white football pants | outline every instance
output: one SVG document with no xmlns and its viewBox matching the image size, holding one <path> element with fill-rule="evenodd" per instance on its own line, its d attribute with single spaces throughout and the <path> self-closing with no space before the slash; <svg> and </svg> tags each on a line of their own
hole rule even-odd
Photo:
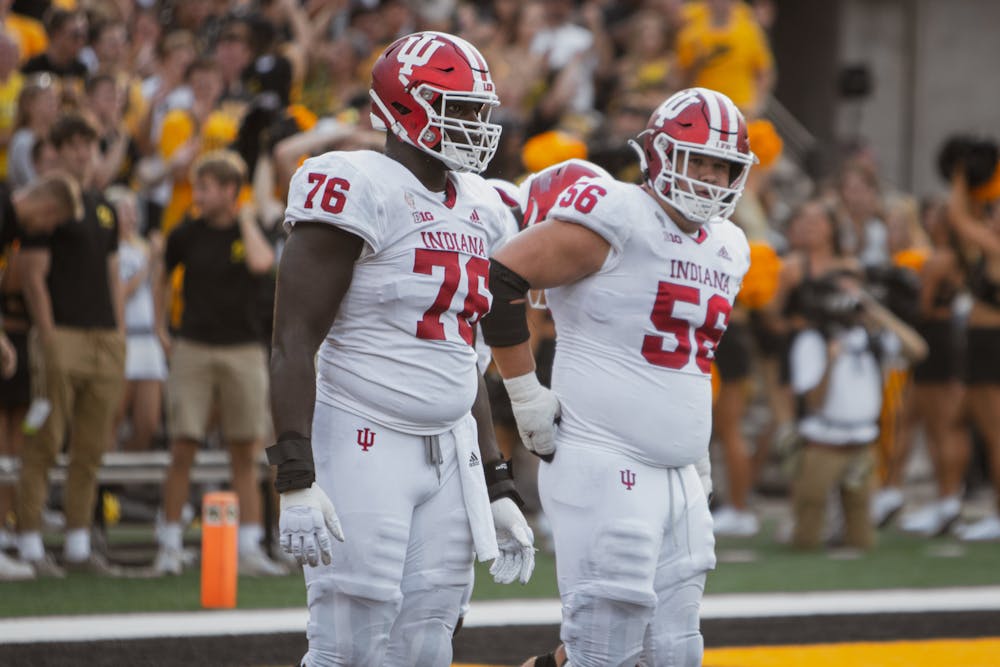
<svg viewBox="0 0 1000 667">
<path fill-rule="evenodd" d="M 396 432 L 353 414 L 317 402 L 312 435 L 317 482 L 330 497 L 343 526 L 345 543 L 334 541 L 332 565 L 304 566 L 310 617 L 307 631 L 309 650 L 302 663 L 306 667 L 348 666 L 355 667 L 448 667 L 452 657 L 451 637 L 458 619 L 473 560 L 473 544 L 457 468 L 455 439 L 451 432 L 438 435 L 441 464 L 430 463 L 427 438 Z"/>
<path fill-rule="evenodd" d="M 715 567 L 711 514 L 694 465 L 672 470 L 649 466 L 617 452 L 578 447 L 561 443 L 552 463 L 540 463 L 539 489 L 544 511 L 551 523 L 556 549 L 558 583 L 562 602 L 561 636 L 573 667 L 613 667 L 617 666 L 694 667 L 701 665 L 703 646 L 699 623 L 699 610 L 707 571 Z"/>
</svg>

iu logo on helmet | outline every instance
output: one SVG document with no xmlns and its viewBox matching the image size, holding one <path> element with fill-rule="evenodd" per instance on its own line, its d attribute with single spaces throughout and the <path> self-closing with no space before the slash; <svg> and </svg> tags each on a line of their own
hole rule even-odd
<svg viewBox="0 0 1000 667">
<path fill-rule="evenodd" d="M 367 428 L 357 430 L 357 444 L 362 447 L 363 451 L 367 452 L 369 448 L 375 444 L 375 433 L 366 427 Z"/>
<path fill-rule="evenodd" d="M 413 74 L 413 67 L 427 65 L 436 50 L 445 44 L 443 41 L 436 39 L 435 35 L 425 33 L 411 36 L 397 54 L 397 58 L 401 65 L 399 72 L 399 79 L 404 86 L 409 84 L 409 75 Z"/>
<path fill-rule="evenodd" d="M 673 96 L 667 100 L 654 112 L 656 116 L 656 122 L 658 125 L 662 124 L 667 120 L 673 120 L 688 107 L 699 102 L 699 95 L 692 89 Z"/>
<path fill-rule="evenodd" d="M 621 483 L 630 491 L 636 482 L 636 475 L 632 470 L 626 469 L 620 471 Z"/>
</svg>

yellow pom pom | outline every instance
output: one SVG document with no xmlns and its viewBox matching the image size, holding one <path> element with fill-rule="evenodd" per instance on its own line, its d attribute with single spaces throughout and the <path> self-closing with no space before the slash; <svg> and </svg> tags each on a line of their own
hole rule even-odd
<svg viewBox="0 0 1000 667">
<path fill-rule="evenodd" d="M 721 389 L 721 376 L 717 364 L 713 361 L 711 364 L 710 378 L 711 382 L 711 394 L 713 407 L 716 403 Z"/>
<path fill-rule="evenodd" d="M 317 121 L 317 115 L 301 104 L 292 104 L 287 109 L 288 114 L 295 122 L 300 132 L 304 132 L 312 129 L 315 125 Z"/>
<path fill-rule="evenodd" d="M 774 297 L 777 292 L 782 264 L 781 259 L 770 245 L 763 241 L 750 242 L 750 266 L 744 278 L 741 290 L 737 296 L 737 302 L 751 309 L 758 309 L 768 304 Z"/>
<path fill-rule="evenodd" d="M 204 152 L 226 148 L 234 141 L 238 133 L 239 125 L 235 119 L 227 114 L 219 112 L 212 112 L 206 121 L 202 129 L 202 148 Z"/>
<path fill-rule="evenodd" d="M 523 165 L 531 172 L 538 172 L 550 166 L 572 158 L 586 159 L 588 154 L 586 144 L 574 135 L 562 131 L 554 130 L 535 135 L 526 141 L 523 147 L 521 156 Z"/>
<path fill-rule="evenodd" d="M 895 253 L 892 258 L 893 264 L 902 268 L 907 268 L 919 274 L 928 258 L 928 250 L 921 248 L 908 248 Z"/>
<path fill-rule="evenodd" d="M 759 160 L 759 166 L 765 168 L 769 167 L 775 163 L 781 155 L 783 150 L 783 141 L 771 122 L 763 119 L 758 119 L 748 123 L 747 128 L 750 147 Z"/>
<path fill-rule="evenodd" d="M 105 525 L 110 526 L 115 525 L 121 520 L 121 505 L 116 495 L 108 491 L 104 491 L 102 495 L 102 500 L 103 514 Z"/>
</svg>

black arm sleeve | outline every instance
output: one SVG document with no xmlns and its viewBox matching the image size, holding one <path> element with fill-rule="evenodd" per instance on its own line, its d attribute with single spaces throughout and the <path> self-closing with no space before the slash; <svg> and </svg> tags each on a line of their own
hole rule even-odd
<svg viewBox="0 0 1000 667">
<path fill-rule="evenodd" d="M 491 310 L 481 321 L 481 325 L 485 342 L 492 347 L 507 347 L 517 345 L 528 340 L 530 336 L 526 320 L 525 295 L 531 285 L 524 278 L 492 257 L 489 272 L 489 284 L 493 299 Z"/>
<path fill-rule="evenodd" d="M 503 497 L 510 497 L 518 507 L 523 507 L 524 503 L 516 489 L 513 476 L 512 461 L 500 459 L 483 464 L 489 498 L 491 502 Z"/>
<path fill-rule="evenodd" d="M 289 432 L 281 434 L 276 443 L 265 450 L 269 464 L 278 466 L 274 486 L 279 493 L 299 489 L 309 488 L 315 480 L 315 471 L 310 439 L 297 433 Z"/>
</svg>

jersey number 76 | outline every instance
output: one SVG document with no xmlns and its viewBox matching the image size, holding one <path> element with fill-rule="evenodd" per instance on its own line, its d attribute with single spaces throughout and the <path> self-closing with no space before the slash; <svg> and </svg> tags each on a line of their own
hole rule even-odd
<svg viewBox="0 0 1000 667">
<path fill-rule="evenodd" d="M 415 249 L 414 272 L 432 276 L 434 267 L 443 267 L 444 277 L 436 298 L 417 323 L 416 334 L 418 338 L 430 340 L 445 340 L 446 336 L 441 317 L 449 308 L 461 282 L 464 268 L 467 285 L 467 293 L 462 310 L 457 314 L 458 330 L 463 340 L 471 346 L 474 342 L 473 326 L 489 309 L 489 301 L 487 295 L 479 291 L 480 281 L 485 286 L 488 279 L 489 269 L 489 261 L 484 258 L 472 256 L 462 265 L 460 259 L 460 254 L 455 252 L 429 249 Z"/>
</svg>

